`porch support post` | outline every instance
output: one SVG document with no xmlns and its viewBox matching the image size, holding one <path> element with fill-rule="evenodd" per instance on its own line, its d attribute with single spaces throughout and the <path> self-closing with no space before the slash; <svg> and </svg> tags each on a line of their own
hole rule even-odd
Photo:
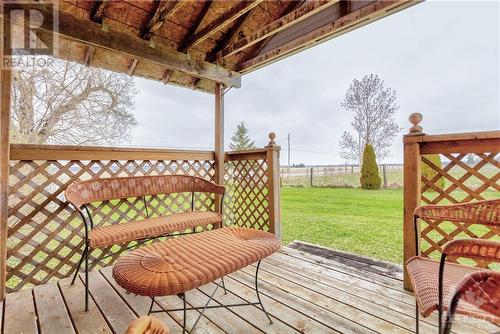
<svg viewBox="0 0 500 334">
<path fill-rule="evenodd" d="M 224 87 L 221 83 L 216 83 L 215 88 L 215 180 L 217 184 L 222 185 L 224 184 L 224 163 L 225 159 L 224 144 L 224 100 L 223 96 L 224 92 Z M 216 196 L 215 201 L 216 211 L 221 207 L 221 196 Z"/>
<path fill-rule="evenodd" d="M 281 232 L 281 213 L 280 178 L 280 166 L 279 159 L 280 147 L 275 142 L 275 133 L 271 132 L 269 135 L 269 142 L 266 147 L 267 153 L 267 166 L 268 188 L 269 212 L 270 232 L 274 234 L 280 241 L 282 237 Z"/>
<path fill-rule="evenodd" d="M 0 301 L 5 299 L 6 285 L 6 276 L 7 270 L 6 266 L 7 254 L 8 209 L 8 199 L 9 161 L 10 145 L 9 141 L 10 121 L 11 76 L 11 70 L 4 67 L 4 58 L 10 54 L 10 33 L 4 30 L 4 23 L 2 19 L 0 22 L 0 30 L 4 41 L 1 45 L 0 58 L 1 63 L 0 88 L 1 99 L 0 104 Z"/>
<path fill-rule="evenodd" d="M 420 250 L 415 250 L 415 237 L 420 238 L 420 230 L 415 236 L 415 229 L 413 219 L 414 209 L 420 205 L 421 193 L 421 165 L 420 144 L 417 137 L 423 135 L 422 128 L 419 124 L 422 120 L 422 114 L 414 113 L 408 118 L 413 125 L 408 134 L 404 136 L 404 221 L 403 226 L 404 248 L 404 259 L 403 263 L 405 264 L 408 259 L 419 254 Z M 411 283 L 405 265 L 404 266 L 404 288 L 407 290 L 412 290 Z"/>
</svg>

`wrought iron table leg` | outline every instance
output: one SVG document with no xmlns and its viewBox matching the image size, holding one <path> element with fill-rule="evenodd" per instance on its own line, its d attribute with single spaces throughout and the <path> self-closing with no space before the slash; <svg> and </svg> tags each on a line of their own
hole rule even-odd
<svg viewBox="0 0 500 334">
<path fill-rule="evenodd" d="M 151 302 L 149 310 L 147 315 L 150 315 L 152 311 L 154 304 L 155 297 L 152 297 L 151 300 Z"/>
<path fill-rule="evenodd" d="M 222 276 L 221 281 L 224 292 L 224 294 L 228 295 L 227 294 L 227 292 L 224 280 L 224 276 L 223 278 Z"/>
<path fill-rule="evenodd" d="M 186 297 L 185 293 L 182 294 L 183 304 L 183 334 L 185 334 L 186 330 L 186 320 L 187 322 L 186 315 Z M 194 329 L 194 326 L 193 327 Z"/>
</svg>

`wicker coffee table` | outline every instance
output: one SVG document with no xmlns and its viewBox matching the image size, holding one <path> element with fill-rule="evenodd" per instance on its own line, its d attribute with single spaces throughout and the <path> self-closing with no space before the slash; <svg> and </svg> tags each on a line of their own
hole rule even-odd
<svg viewBox="0 0 500 334">
<path fill-rule="evenodd" d="M 263 231 L 247 228 L 234 227 L 223 228 L 191 235 L 170 239 L 137 249 L 119 258 L 113 267 L 113 276 L 117 283 L 127 291 L 138 295 L 152 297 L 151 306 L 148 313 L 160 312 L 183 311 L 183 334 L 186 330 L 186 310 L 202 310 L 192 328 L 194 328 L 206 309 L 211 308 L 253 305 L 259 305 L 272 324 L 272 321 L 261 301 L 258 289 L 258 273 L 261 260 L 279 250 L 280 244 L 273 234 Z M 257 261 L 257 267 L 255 275 L 255 288 L 258 301 L 250 303 L 208 306 L 219 287 L 224 285 L 223 277 L 239 270 Z M 205 305 L 200 307 L 187 307 L 185 293 L 221 278 Z M 183 299 L 183 308 L 167 310 L 153 310 L 154 297 L 176 295 Z"/>
</svg>

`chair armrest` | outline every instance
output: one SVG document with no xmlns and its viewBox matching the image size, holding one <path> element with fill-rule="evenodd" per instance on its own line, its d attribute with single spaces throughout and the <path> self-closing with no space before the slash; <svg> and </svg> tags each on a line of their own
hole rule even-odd
<svg viewBox="0 0 500 334">
<path fill-rule="evenodd" d="M 491 261 L 496 262 L 500 262 L 500 242 L 491 240 L 477 239 L 458 239 L 448 242 L 443 248 L 443 255 L 449 256 L 453 256 L 464 257 L 479 260 Z"/>
<path fill-rule="evenodd" d="M 494 200 L 487 200 L 468 203 L 445 205 L 425 205 L 417 207 L 414 212 L 415 217 L 422 219 L 431 219 L 476 224 L 480 224 L 494 226 L 500 226 L 500 199 L 496 199 Z"/>
</svg>

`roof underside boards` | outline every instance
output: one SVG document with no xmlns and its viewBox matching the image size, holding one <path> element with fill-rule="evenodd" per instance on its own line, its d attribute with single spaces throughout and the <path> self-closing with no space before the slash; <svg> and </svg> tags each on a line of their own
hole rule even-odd
<svg viewBox="0 0 500 334">
<path fill-rule="evenodd" d="M 59 12 L 59 41 L 57 57 L 95 67 L 212 93 L 217 81 L 227 86 L 240 87 L 240 75 L 262 67 L 282 58 L 373 21 L 419 2 L 419 0 L 380 1 L 374 0 L 223 0 L 187 0 L 137 1 L 107 0 L 97 1 L 69 0 L 63 1 L 59 0 L 56 7 Z M 43 4 L 27 5 L 21 1 L 12 8 L 35 8 L 47 10 Z M 51 22 L 45 22 L 38 33 L 42 36 L 51 32 Z"/>
</svg>

